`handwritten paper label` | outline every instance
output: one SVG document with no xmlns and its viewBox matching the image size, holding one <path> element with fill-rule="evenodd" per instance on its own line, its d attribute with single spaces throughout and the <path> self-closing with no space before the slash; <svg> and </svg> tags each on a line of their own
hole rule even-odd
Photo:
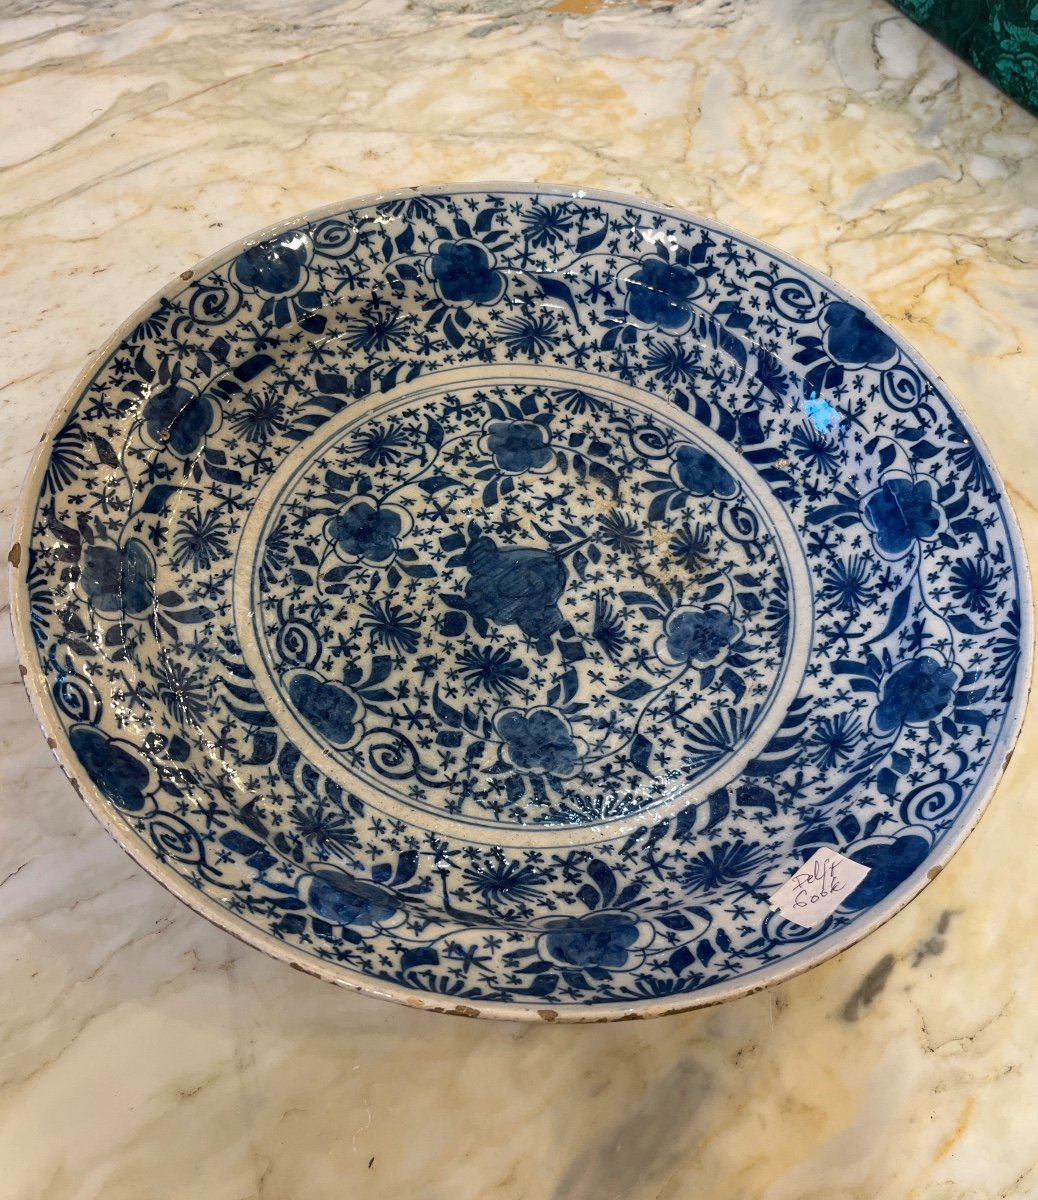
<svg viewBox="0 0 1038 1200">
<path fill-rule="evenodd" d="M 813 928 L 823 922 L 861 883 L 869 872 L 868 868 L 842 855 L 834 849 L 825 848 L 817 851 L 770 899 L 770 907 L 778 911 L 788 920 L 804 928 Z"/>
</svg>

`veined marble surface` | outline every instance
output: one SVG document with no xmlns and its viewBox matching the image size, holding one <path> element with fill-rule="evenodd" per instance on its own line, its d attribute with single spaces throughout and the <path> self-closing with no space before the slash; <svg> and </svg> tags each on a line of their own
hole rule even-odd
<svg viewBox="0 0 1038 1200">
<path fill-rule="evenodd" d="M 1038 800 L 1028 778 L 1038 766 L 1038 707 L 993 805 L 961 853 L 915 903 L 855 949 L 784 986 L 717 1009 L 652 1022 L 564 1028 L 463 1021 L 414 1012 L 339 992 L 239 944 L 169 897 L 101 832 L 53 762 L 22 691 L 6 620 L 0 632 L 0 1199 L 68 1200 L 397 1200 L 989 1200 L 1038 1196 L 1038 870 Z M 511 0 L 215 0 L 204 5 L 156 0 L 8 0 L 0 17 L 0 513 L 6 531 L 31 450 L 75 374 L 118 322 L 171 277 L 235 237 L 324 202 L 409 183 L 474 179 L 552 180 L 620 189 L 716 216 L 828 270 L 902 330 L 958 394 L 1001 464 L 1034 556 L 1038 548 L 1038 123 L 879 0 L 702 0 L 673 4 Z"/>
</svg>

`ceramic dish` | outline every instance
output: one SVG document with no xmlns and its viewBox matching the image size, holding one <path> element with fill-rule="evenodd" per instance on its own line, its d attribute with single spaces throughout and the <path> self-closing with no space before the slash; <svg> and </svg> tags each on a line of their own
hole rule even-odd
<svg viewBox="0 0 1038 1200">
<path fill-rule="evenodd" d="M 59 760 L 90 808 L 143 867 L 205 917 L 300 969 L 373 995 L 465 1015 L 584 1020 L 653 1015 L 723 1000 L 783 979 L 858 940 L 915 895 L 962 841 L 991 794 L 1020 726 L 1031 652 L 1031 599 L 1019 534 L 990 459 L 963 413 L 901 338 L 828 279 L 731 229 L 619 195 L 496 183 L 407 191 L 349 202 L 266 230 L 188 271 L 123 325 L 71 391 L 31 468 L 12 552 L 15 624 L 30 695 Z M 775 903 L 776 893 L 818 850 L 869 872 L 815 921 Z"/>
</svg>

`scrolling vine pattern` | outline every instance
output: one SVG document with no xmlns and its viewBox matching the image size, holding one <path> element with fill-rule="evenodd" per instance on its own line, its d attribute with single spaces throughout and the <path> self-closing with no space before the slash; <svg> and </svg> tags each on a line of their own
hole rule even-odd
<svg viewBox="0 0 1038 1200">
<path fill-rule="evenodd" d="M 32 636 L 53 709 L 78 767 L 160 862 L 248 925 L 358 977 L 476 1002 L 601 1003 L 677 996 L 749 976 L 840 929 L 914 873 L 963 819 L 1001 749 L 998 736 L 1016 704 L 1026 598 L 1005 503 L 985 457 L 934 380 L 859 307 L 778 254 L 690 218 L 596 196 L 452 191 L 404 194 L 279 231 L 161 298 L 111 352 L 52 437 L 22 569 Z M 692 785 L 749 739 L 789 647 L 792 596 L 768 507 L 785 512 L 810 584 L 811 636 L 773 735 L 735 775 L 666 816 L 652 812 L 673 778 Z M 766 898 L 795 864 L 826 844 L 872 868 L 866 882 L 819 928 L 803 931 L 769 910 Z M 413 771 L 415 820 L 401 820 L 350 783 L 362 739 L 412 723 L 410 742 L 369 746 L 366 760 Z M 259 679 L 230 595 L 243 569 L 258 601 L 255 640 L 271 673 Z M 601 838 L 582 845 L 523 845 L 521 829 L 599 821 Z M 272 713 L 269 688 L 346 771 L 323 769 Z M 438 810 L 487 826 L 468 839 L 421 816 L 439 787 Z M 499 380 L 439 390 L 435 373 L 462 367 Z M 255 508 L 269 515 L 253 557 L 239 554 Z M 265 490 L 301 456 L 313 461 L 276 499 Z M 589 771 L 609 762 L 623 765 L 615 788 L 589 787 Z M 594 384 L 606 377 L 643 398 L 627 404 Z M 614 719 L 594 717 L 596 694 L 614 697 Z M 584 387 L 556 386 L 552 372 L 586 375 Z M 642 582 L 609 592 L 617 566 Z"/>
</svg>

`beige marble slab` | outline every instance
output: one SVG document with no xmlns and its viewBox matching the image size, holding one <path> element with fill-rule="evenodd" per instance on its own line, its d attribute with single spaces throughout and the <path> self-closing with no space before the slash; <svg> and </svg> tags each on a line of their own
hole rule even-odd
<svg viewBox="0 0 1038 1200">
<path fill-rule="evenodd" d="M 343 994 L 244 948 L 168 897 L 106 838 L 55 768 L 18 684 L 10 633 L 0 625 L 0 1196 L 5 1200 L 404 1200 L 989 1200 L 1038 1196 L 1038 799 L 1029 777 L 1038 765 L 1038 710 L 1032 715 L 996 802 L 962 852 L 917 902 L 853 951 L 775 990 L 714 1010 L 646 1023 L 580 1028 L 523 1027 L 434 1017 Z M 621 189 L 716 216 L 829 271 L 903 330 L 963 401 L 1002 466 L 1032 550 L 1038 543 L 1038 124 L 879 0 L 707 0 L 671 5 L 562 0 L 549 9 L 525 0 L 110 2 L 11 0 L 0 13 L 0 515 L 8 522 L 30 451 L 73 376 L 118 321 L 173 275 L 234 238 L 279 218 L 350 195 L 411 183 L 487 178 L 544 179 Z"/>
</svg>

